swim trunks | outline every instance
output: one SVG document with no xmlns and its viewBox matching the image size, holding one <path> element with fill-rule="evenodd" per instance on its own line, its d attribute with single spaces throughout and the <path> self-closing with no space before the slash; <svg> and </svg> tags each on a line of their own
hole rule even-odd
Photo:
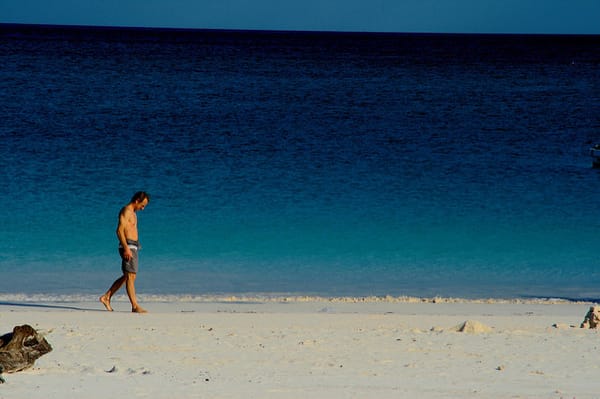
<svg viewBox="0 0 600 399">
<path fill-rule="evenodd" d="M 127 261 L 122 258 L 122 270 L 124 272 L 133 273 L 137 274 L 138 270 L 138 251 L 140 248 L 139 242 L 135 240 L 127 239 L 127 243 L 132 253 L 132 258 Z M 123 257 L 124 250 L 121 244 L 119 246 L 119 254 Z"/>
</svg>

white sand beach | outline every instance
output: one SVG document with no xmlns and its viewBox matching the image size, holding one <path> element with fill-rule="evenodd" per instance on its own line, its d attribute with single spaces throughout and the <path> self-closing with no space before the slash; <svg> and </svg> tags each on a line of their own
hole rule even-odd
<svg viewBox="0 0 600 399">
<path fill-rule="evenodd" d="M 15 325 L 28 324 L 45 333 L 54 351 L 39 358 L 32 369 L 3 375 L 7 382 L 0 386 L 0 398 L 13 399 L 56 398 L 97 399 L 116 396 L 132 398 L 426 398 L 600 398 L 599 331 L 578 328 L 591 304 L 583 303 L 528 301 L 508 301 L 330 300 L 322 299 L 258 301 L 230 298 L 223 300 L 143 303 L 150 313 L 142 315 L 130 313 L 126 299 L 114 301 L 115 312 L 105 312 L 100 302 L 60 303 L 3 302 L 0 306 L 0 335 L 10 331 Z M 486 331 L 457 332 L 455 327 L 468 320 L 481 323 Z"/>
</svg>

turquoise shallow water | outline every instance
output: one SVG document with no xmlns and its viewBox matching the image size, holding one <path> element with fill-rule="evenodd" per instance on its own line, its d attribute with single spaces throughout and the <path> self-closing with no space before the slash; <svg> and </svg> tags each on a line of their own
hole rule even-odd
<svg viewBox="0 0 600 399">
<path fill-rule="evenodd" d="M 0 209 L 0 292 L 12 294 L 86 295 L 104 291 L 120 271 L 114 234 L 118 211 L 136 190 L 146 190 L 153 196 L 149 207 L 139 215 L 142 247 L 138 292 L 159 295 L 262 293 L 266 294 L 462 296 L 600 298 L 597 249 L 599 245 L 598 172 L 593 169 L 586 149 L 598 140 L 600 94 L 597 37 L 436 36 L 226 32 L 195 32 L 71 29 L 2 28 L 0 88 L 7 117 L 0 120 Z"/>
</svg>

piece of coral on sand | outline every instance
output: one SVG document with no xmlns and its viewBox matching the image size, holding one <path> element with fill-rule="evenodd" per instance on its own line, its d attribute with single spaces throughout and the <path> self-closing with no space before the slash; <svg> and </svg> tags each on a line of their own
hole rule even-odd
<svg viewBox="0 0 600 399">
<path fill-rule="evenodd" d="M 492 328 L 484 324 L 477 321 L 472 320 L 468 320 L 452 328 L 451 331 L 473 334 L 488 333 L 492 332 Z"/>
</svg>

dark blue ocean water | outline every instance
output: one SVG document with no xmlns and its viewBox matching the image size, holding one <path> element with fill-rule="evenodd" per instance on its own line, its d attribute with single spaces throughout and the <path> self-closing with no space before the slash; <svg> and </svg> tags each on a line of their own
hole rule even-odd
<svg viewBox="0 0 600 399">
<path fill-rule="evenodd" d="M 600 36 L 513 36 L 405 35 L 198 31 L 27 27 L 3 25 L 0 30 L 0 294 L 95 295 L 103 292 L 121 272 L 115 233 L 118 212 L 136 190 L 147 190 L 153 199 L 139 217 L 141 246 L 138 293 L 161 295 L 247 294 L 390 295 L 485 297 L 545 297 L 600 298 L 600 172 L 592 168 L 587 148 L 600 141 Z"/>
</svg>

